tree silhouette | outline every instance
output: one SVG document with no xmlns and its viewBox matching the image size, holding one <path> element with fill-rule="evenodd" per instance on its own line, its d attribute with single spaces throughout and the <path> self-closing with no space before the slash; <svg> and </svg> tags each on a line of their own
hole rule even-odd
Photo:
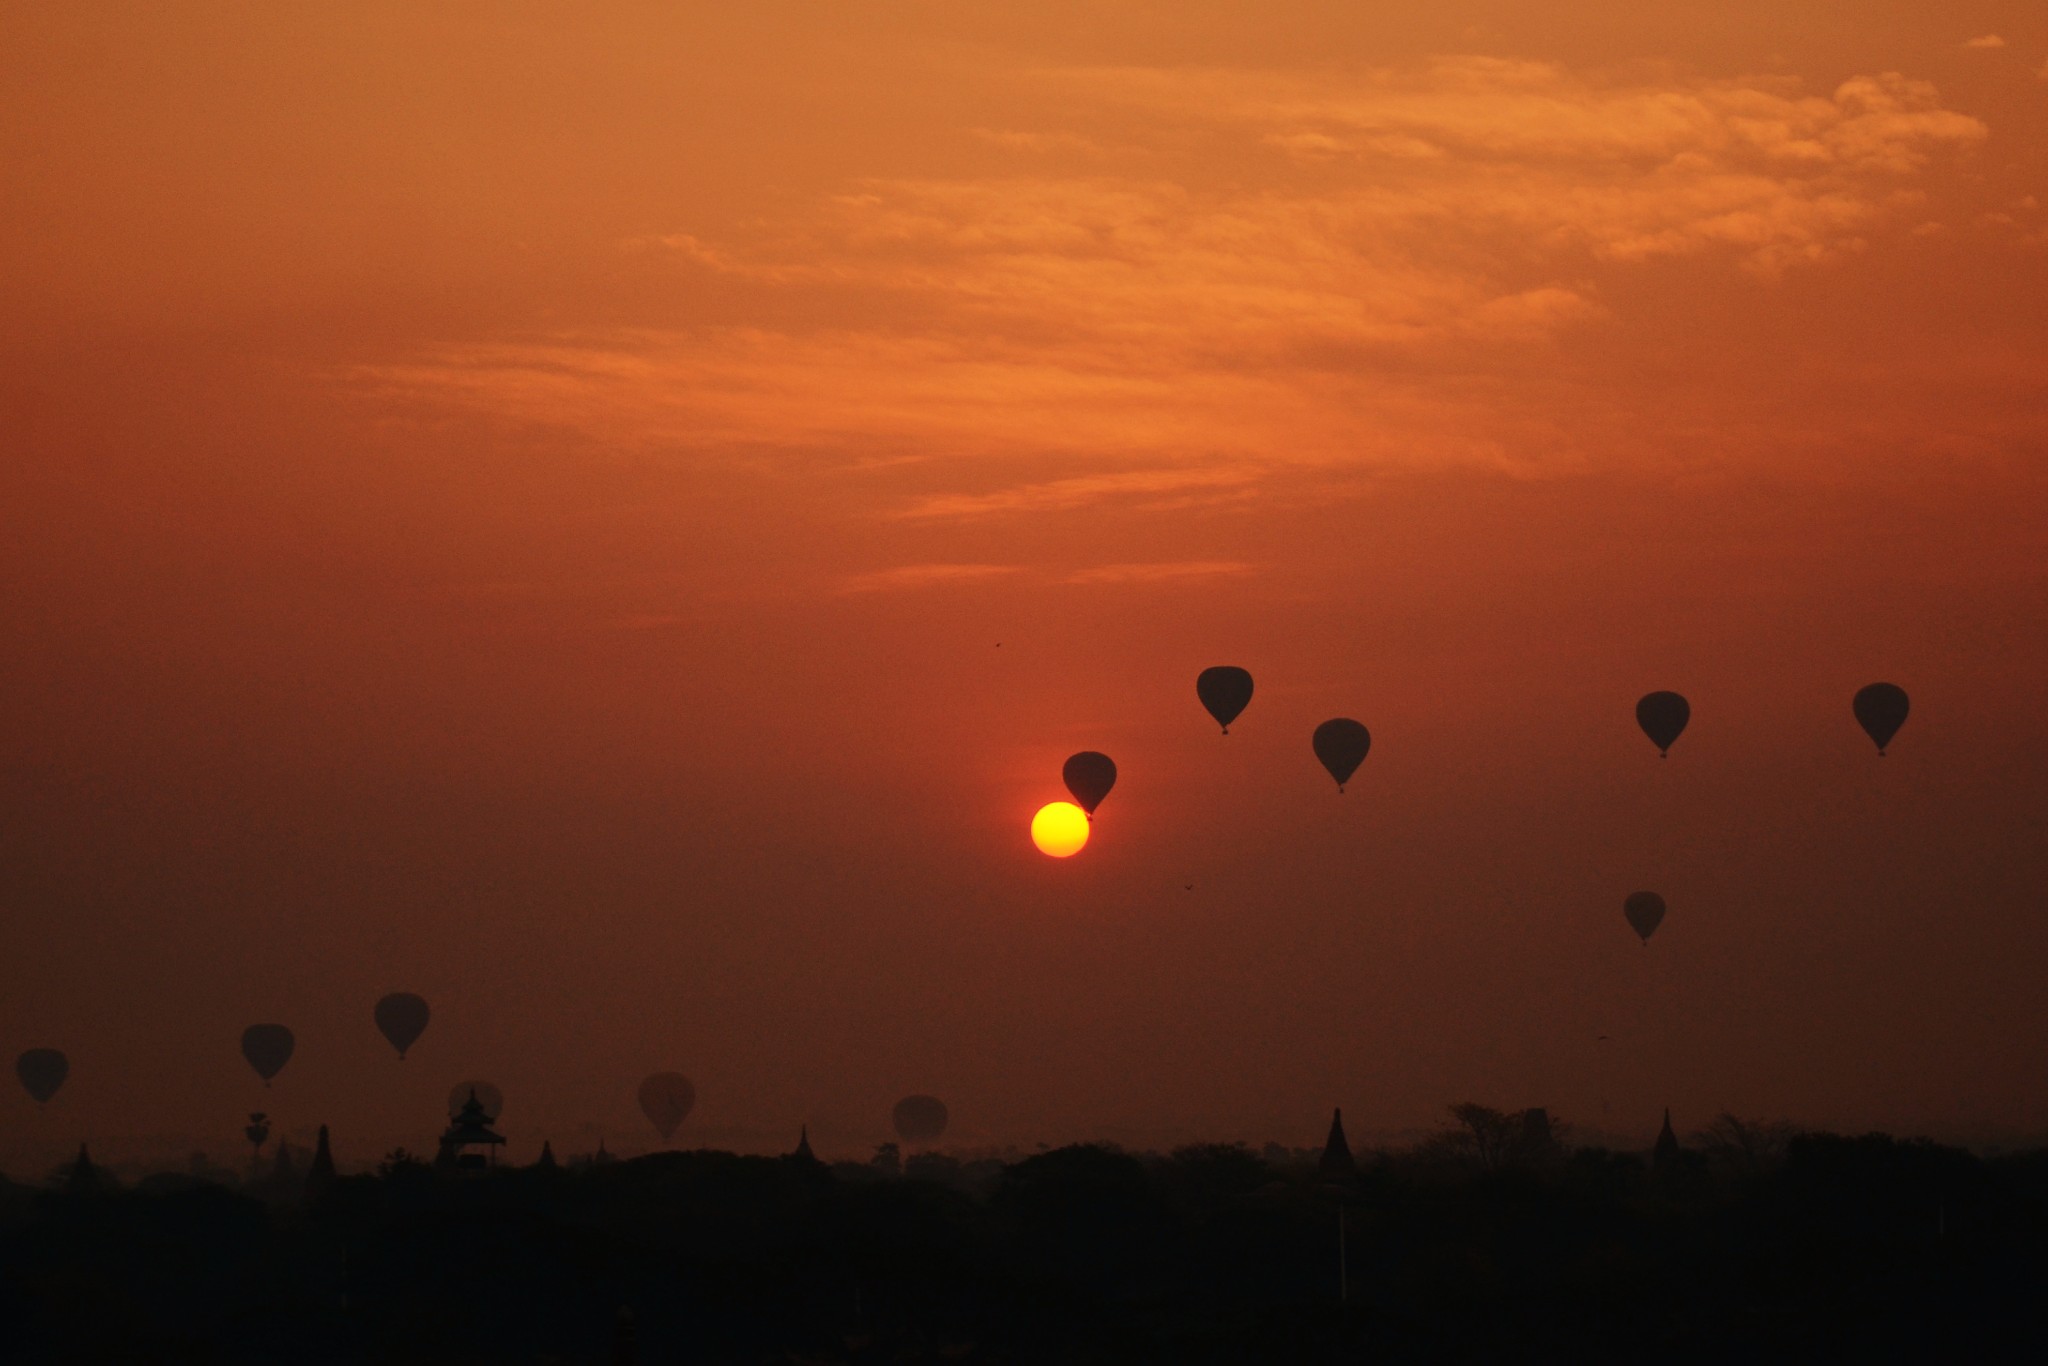
<svg viewBox="0 0 2048 1366">
<path fill-rule="evenodd" d="M 1780 1122 L 1745 1121 L 1725 1112 L 1694 1136 L 1695 1145 L 1720 1172 L 1738 1179 L 1754 1179 L 1771 1173 L 1783 1165 L 1789 1143 L 1798 1133 L 1793 1126 Z"/>
</svg>

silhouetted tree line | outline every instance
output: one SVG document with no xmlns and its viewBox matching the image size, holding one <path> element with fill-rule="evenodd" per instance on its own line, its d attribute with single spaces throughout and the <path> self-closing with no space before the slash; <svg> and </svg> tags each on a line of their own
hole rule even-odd
<svg viewBox="0 0 2048 1366">
<path fill-rule="evenodd" d="M 1686 1143 L 1661 1142 L 1653 1155 L 1570 1145 L 1548 1114 L 1464 1105 L 1435 1139 L 1351 1158 L 1337 1125 L 1330 1150 L 1197 1145 L 1159 1156 L 1081 1144 L 1006 1162 L 881 1149 L 872 1161 L 834 1164 L 703 1151 L 451 1174 L 399 1151 L 366 1175 L 337 1175 L 327 1154 L 236 1189 L 206 1176 L 163 1172 L 123 1189 L 83 1155 L 41 1188 L 0 1181 L 0 1356 L 10 1362 L 743 1363 L 1677 1361 L 1980 1361 L 2048 1358 L 2048 1151 L 1987 1158 L 1920 1140 L 1811 1134 L 1724 1117 Z"/>
</svg>

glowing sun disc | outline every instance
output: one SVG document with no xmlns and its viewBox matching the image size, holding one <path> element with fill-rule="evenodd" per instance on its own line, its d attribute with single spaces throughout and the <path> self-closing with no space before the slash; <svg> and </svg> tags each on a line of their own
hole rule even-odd
<svg viewBox="0 0 2048 1366">
<path fill-rule="evenodd" d="M 1076 804 L 1061 801 L 1047 804 L 1038 810 L 1031 823 L 1031 838 L 1040 851 L 1052 857 L 1065 858 L 1079 852 L 1089 840 L 1090 826 L 1086 813 Z"/>
</svg>

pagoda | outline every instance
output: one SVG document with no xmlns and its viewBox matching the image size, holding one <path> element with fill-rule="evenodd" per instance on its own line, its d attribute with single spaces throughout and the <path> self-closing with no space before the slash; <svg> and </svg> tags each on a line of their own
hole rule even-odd
<svg viewBox="0 0 2048 1366">
<path fill-rule="evenodd" d="M 1682 1150 L 1671 1123 L 1670 1110 L 1665 1108 L 1662 1127 L 1652 1151 L 1653 1167 L 1660 1170 L 1670 1167 L 1678 1158 Z"/>
<path fill-rule="evenodd" d="M 90 1159 L 86 1144 L 81 1142 L 76 1159 L 64 1169 L 64 1190 L 67 1194 L 75 1196 L 102 1194 L 107 1185 L 99 1169 Z"/>
<path fill-rule="evenodd" d="M 305 1200 L 316 1200 L 333 1187 L 337 1178 L 337 1172 L 331 1151 L 328 1126 L 324 1124 L 319 1126 L 316 1150 L 308 1169 L 303 1188 Z"/>
<path fill-rule="evenodd" d="M 1319 1176 L 1325 1182 L 1342 1184 L 1355 1180 L 1357 1176 L 1356 1163 L 1343 1129 L 1340 1108 L 1333 1111 L 1333 1117 L 1324 1151 L 1319 1162 Z"/>
<path fill-rule="evenodd" d="M 495 1151 L 507 1140 L 490 1128 L 490 1118 L 473 1088 L 467 1100 L 456 1115 L 448 1130 L 441 1137 L 435 1166 L 462 1172 L 482 1171 L 495 1166 Z"/>
</svg>

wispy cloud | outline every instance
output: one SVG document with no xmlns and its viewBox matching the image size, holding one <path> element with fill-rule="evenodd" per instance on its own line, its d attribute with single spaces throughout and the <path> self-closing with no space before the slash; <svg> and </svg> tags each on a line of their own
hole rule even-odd
<svg viewBox="0 0 2048 1366">
<path fill-rule="evenodd" d="M 641 612 L 627 614 L 607 619 L 601 624 L 605 629 L 634 632 L 663 630 L 700 623 L 700 618 L 674 613 Z"/>
<path fill-rule="evenodd" d="M 1476 228 L 1524 227 L 1554 247 L 1579 247 L 1622 260 L 1732 248 L 1754 267 L 1769 269 L 1826 256 L 1886 217 L 1896 177 L 1917 172 L 1939 151 L 1979 143 L 1989 132 L 1981 122 L 1943 107 L 1933 85 L 1892 74 L 1856 77 L 1822 98 L 1782 82 L 1707 82 L 1614 86 L 1545 63 L 1464 57 L 1441 59 L 1422 71 L 1373 73 L 1348 79 L 1233 71 L 1179 72 L 1119 68 L 1057 73 L 1050 78 L 1183 120 L 1250 128 L 1287 154 L 1350 162 L 1365 184 L 1333 187 L 1319 197 L 1355 227 L 1379 230 L 1425 227 L 1463 240 Z"/>
<path fill-rule="evenodd" d="M 2000 49 L 2007 46 L 2006 39 L 1993 33 L 1966 40 L 1962 45 L 1966 49 Z"/>
<path fill-rule="evenodd" d="M 924 589 L 984 581 L 1018 572 L 1020 566 L 982 563 L 924 563 L 905 565 L 853 576 L 840 581 L 836 590 L 840 594 L 851 595 Z"/>
<path fill-rule="evenodd" d="M 633 254 L 728 280 L 775 302 L 747 323 L 586 331 L 450 349 L 368 372 L 371 382 L 515 420 L 579 429 L 608 442 L 747 458 L 827 451 L 845 467 L 918 456 L 933 476 L 899 514 L 928 519 L 1055 511 L 1121 498 L 1136 506 L 1247 496 L 1261 471 L 1278 465 L 1504 463 L 1516 413 L 1475 386 L 1612 315 L 1609 296 L 1646 263 L 1685 260 L 1765 278 L 1853 254 L 1874 235 L 1929 221 L 1919 182 L 1932 161 L 1980 143 L 1985 125 L 1944 106 L 1933 86 L 1896 75 L 1861 76 L 1815 95 L 1786 80 L 1614 82 L 1546 63 L 1466 57 L 1348 75 L 1147 68 L 1060 69 L 1033 77 L 1067 109 L 1088 108 L 1099 137 L 1021 129 L 983 135 L 980 166 L 950 178 L 856 180 L 804 211 L 720 241 L 679 233 L 635 240 Z M 1033 457 L 1101 472 L 989 490 L 982 469 Z"/>
<path fill-rule="evenodd" d="M 1242 561 L 1175 561 L 1108 564 L 1082 569 L 1069 574 L 1064 581 L 1072 585 L 1117 584 L 1154 584 L 1188 580 L 1248 575 L 1255 572 L 1255 566 Z"/>
<path fill-rule="evenodd" d="M 1248 467 L 1212 468 L 1189 467 L 1168 469 L 1145 469 L 1076 477 L 1006 488 L 984 493 L 932 495 L 919 499 L 900 514 L 908 518 L 963 519 L 1000 513 L 1053 511 L 1078 507 L 1110 499 L 1143 499 L 1162 495 L 1225 494 L 1243 489 L 1255 481 L 1258 471 Z"/>
<path fill-rule="evenodd" d="M 1037 132 L 1025 130 L 980 128 L 974 130 L 974 135 L 981 140 L 1010 151 L 1045 154 L 1060 153 L 1078 153 L 1094 156 L 1108 152 L 1097 140 L 1072 132 Z"/>
</svg>

